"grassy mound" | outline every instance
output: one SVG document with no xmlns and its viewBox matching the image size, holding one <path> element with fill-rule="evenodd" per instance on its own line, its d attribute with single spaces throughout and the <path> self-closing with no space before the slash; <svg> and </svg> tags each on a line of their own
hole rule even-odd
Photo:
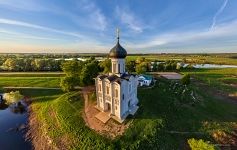
<svg viewBox="0 0 237 150">
<path fill-rule="evenodd" d="M 206 94 L 203 90 L 191 83 L 190 88 L 198 94 L 199 102 L 194 105 L 190 105 L 181 101 L 179 96 L 175 95 L 169 88 L 170 82 L 161 78 L 154 88 L 150 89 L 139 89 L 138 93 L 139 103 L 140 107 L 135 117 L 130 116 L 128 119 L 133 119 L 133 122 L 123 135 L 113 140 L 108 139 L 96 133 L 87 127 L 82 117 L 82 114 L 84 103 L 79 92 L 73 92 L 65 94 L 57 93 L 57 92 L 41 97 L 39 96 L 36 101 L 32 104 L 32 108 L 37 116 L 37 119 L 41 125 L 41 131 L 49 136 L 57 147 L 63 147 L 66 149 L 179 149 L 179 148 L 183 149 L 187 144 L 187 140 L 191 138 L 200 139 L 214 143 L 217 143 L 212 136 L 216 131 L 222 131 L 227 133 L 231 133 L 236 125 L 237 111 L 237 106 L 215 99 L 211 96 Z"/>
<path fill-rule="evenodd" d="M 33 111 L 38 111 L 38 118 L 41 122 L 42 126 L 42 132 L 47 132 L 48 135 L 53 139 L 54 145 L 61 146 L 66 149 L 73 149 L 71 148 L 82 149 L 88 147 L 98 149 L 104 149 L 111 146 L 107 139 L 103 137 L 98 135 L 87 127 L 85 125 L 82 115 L 83 102 L 79 93 L 77 92 L 73 92 L 71 93 L 64 94 L 57 98 L 51 101 L 46 101 L 48 102 L 42 101 L 43 102 L 33 104 Z"/>
</svg>

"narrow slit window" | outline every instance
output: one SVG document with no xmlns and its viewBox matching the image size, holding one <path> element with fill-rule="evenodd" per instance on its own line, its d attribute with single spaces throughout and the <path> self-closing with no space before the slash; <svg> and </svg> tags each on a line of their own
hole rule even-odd
<svg viewBox="0 0 237 150">
<path fill-rule="evenodd" d="M 106 89 L 106 93 L 109 94 L 109 87 L 107 85 Z"/>
<path fill-rule="evenodd" d="M 116 65 L 117 64 L 113 63 L 113 72 L 116 72 Z"/>
<path fill-rule="evenodd" d="M 120 73 L 120 64 L 118 64 L 118 73 Z"/>
<path fill-rule="evenodd" d="M 118 97 L 118 89 L 116 89 L 115 92 L 115 97 Z"/>
</svg>

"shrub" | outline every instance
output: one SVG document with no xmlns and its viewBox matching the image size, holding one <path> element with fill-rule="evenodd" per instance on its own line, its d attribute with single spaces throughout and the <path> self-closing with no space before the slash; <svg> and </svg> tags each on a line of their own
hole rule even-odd
<svg viewBox="0 0 237 150">
<path fill-rule="evenodd" d="M 6 93 L 3 95 L 3 99 L 5 99 L 7 104 L 10 104 L 19 102 L 23 97 L 23 95 L 21 95 L 19 91 L 14 91 L 16 92 L 12 91 L 8 93 Z"/>
<path fill-rule="evenodd" d="M 218 148 L 216 147 L 212 144 L 208 143 L 210 142 L 205 142 L 201 139 L 197 140 L 193 138 L 191 139 L 188 140 L 189 147 L 190 145 L 191 150 L 215 150 Z"/>
<path fill-rule="evenodd" d="M 188 74 L 186 74 L 182 77 L 181 82 L 183 85 L 189 85 L 190 83 L 190 75 Z"/>
</svg>

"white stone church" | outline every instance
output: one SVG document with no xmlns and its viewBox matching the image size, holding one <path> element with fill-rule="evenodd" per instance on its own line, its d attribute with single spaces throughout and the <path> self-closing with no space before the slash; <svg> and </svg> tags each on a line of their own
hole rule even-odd
<svg viewBox="0 0 237 150">
<path fill-rule="evenodd" d="M 134 115 L 138 108 L 137 103 L 138 105 L 137 90 L 138 83 L 138 79 L 137 75 L 127 73 L 125 69 L 125 58 L 127 54 L 126 50 L 120 45 L 119 40 L 119 33 L 117 36 L 117 44 L 111 49 L 109 53 L 109 57 L 111 60 L 112 69 L 110 73 L 106 75 L 107 74 L 97 76 L 95 80 L 96 90 L 97 101 L 97 105 L 96 107 L 100 110 L 107 113 L 111 117 L 120 122 L 123 122 L 129 114 L 130 114 Z"/>
</svg>

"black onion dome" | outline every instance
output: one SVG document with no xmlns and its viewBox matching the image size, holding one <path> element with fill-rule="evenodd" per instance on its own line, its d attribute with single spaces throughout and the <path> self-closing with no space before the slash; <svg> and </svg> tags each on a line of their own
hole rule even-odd
<svg viewBox="0 0 237 150">
<path fill-rule="evenodd" d="M 116 45 L 110 50 L 109 55 L 110 58 L 125 58 L 127 55 L 127 51 L 120 45 L 119 40 L 118 38 L 118 41 Z"/>
</svg>

